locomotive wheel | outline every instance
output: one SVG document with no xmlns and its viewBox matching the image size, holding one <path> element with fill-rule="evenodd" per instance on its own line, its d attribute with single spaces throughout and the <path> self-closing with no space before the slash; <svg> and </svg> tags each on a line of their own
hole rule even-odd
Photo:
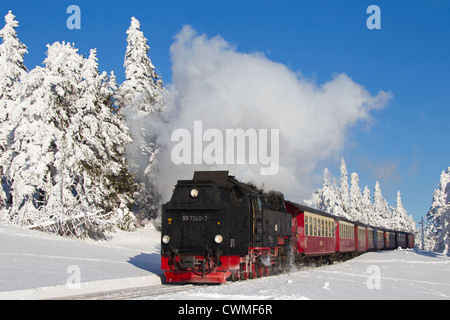
<svg viewBox="0 0 450 320">
<path fill-rule="evenodd" d="M 238 279 L 241 280 L 247 280 L 249 278 L 249 274 L 246 272 L 245 271 L 245 265 L 246 264 L 242 263 L 240 265 L 240 270 L 235 272 L 239 272 L 239 276 Z"/>
<path fill-rule="evenodd" d="M 323 265 L 323 261 L 321 257 L 319 257 L 315 260 L 315 264 L 317 267 L 321 267 Z"/>
</svg>

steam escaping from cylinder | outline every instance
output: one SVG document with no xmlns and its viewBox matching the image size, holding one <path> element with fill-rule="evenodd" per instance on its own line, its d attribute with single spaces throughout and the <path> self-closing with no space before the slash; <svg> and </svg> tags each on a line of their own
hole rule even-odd
<svg viewBox="0 0 450 320">
<path fill-rule="evenodd" d="M 265 267 L 270 267 L 271 265 L 271 258 L 268 256 L 262 256 L 258 258 L 260 259 L 259 260 L 261 264 Z"/>
</svg>

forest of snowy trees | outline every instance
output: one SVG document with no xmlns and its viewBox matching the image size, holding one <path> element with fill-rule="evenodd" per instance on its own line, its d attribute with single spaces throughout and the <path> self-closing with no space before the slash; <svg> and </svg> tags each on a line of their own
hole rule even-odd
<svg viewBox="0 0 450 320">
<path fill-rule="evenodd" d="M 370 195 L 370 190 L 367 185 L 362 192 L 359 183 L 359 176 L 355 172 L 351 174 L 350 185 L 348 183 L 348 173 L 345 161 L 342 158 L 340 169 L 341 176 L 338 184 L 335 178 L 332 177 L 327 168 L 324 171 L 322 188 L 316 190 L 310 199 L 304 201 L 307 205 L 344 218 L 370 225 L 388 229 L 401 230 L 409 232 L 415 232 L 416 228 L 413 218 L 409 216 L 403 206 L 400 191 L 397 192 L 396 207 L 390 207 L 382 194 L 380 185 L 377 180 L 374 190 L 373 201 Z"/>
<path fill-rule="evenodd" d="M 5 17 L 5 25 L 0 31 L 0 161 L 0 218 L 3 222 L 24 225 L 30 228 L 79 237 L 103 237 L 106 231 L 116 229 L 133 230 L 141 220 L 157 218 L 161 197 L 154 182 L 158 172 L 158 154 L 157 133 L 166 123 L 163 118 L 168 94 L 149 57 L 149 46 L 137 19 L 133 18 L 126 33 L 127 44 L 124 61 L 125 81 L 117 85 L 115 73 L 99 72 L 96 49 L 91 50 L 88 57 L 80 55 L 72 43 L 58 42 L 48 45 L 43 66 L 28 70 L 24 63 L 28 48 L 20 41 L 16 31 L 18 23 L 11 11 Z M 333 214 L 371 225 L 414 232 L 414 222 L 403 207 L 399 191 L 395 207 L 390 207 L 381 192 L 380 184 L 376 181 L 373 197 L 367 185 L 361 192 L 358 173 L 352 173 L 349 178 L 346 163 L 342 159 L 340 180 L 335 180 L 325 168 L 322 188 L 316 190 L 306 204 Z M 450 167 L 442 172 L 439 188 L 435 190 L 431 207 L 427 215 L 426 249 L 449 252 L 450 190 Z"/>
<path fill-rule="evenodd" d="M 48 46 L 43 66 L 28 70 L 24 64 L 24 56 L 27 52 L 27 46 L 19 41 L 16 30 L 18 23 L 11 11 L 5 17 L 5 26 L 0 31 L 0 93 L 0 207 L 3 213 L 3 221 L 78 237 L 100 237 L 107 230 L 117 227 L 127 230 L 134 229 L 137 216 L 131 211 L 145 212 L 145 218 L 155 216 L 159 203 L 158 193 L 151 186 L 152 167 L 157 152 L 156 139 L 135 122 L 157 117 L 159 112 L 164 108 L 164 88 L 149 58 L 147 41 L 140 29 L 139 21 L 133 18 L 127 33 L 127 45 L 124 64 L 126 79 L 119 87 L 114 73 L 99 72 L 95 48 L 91 50 L 88 57 L 81 56 L 73 44 L 56 42 Z M 127 153 L 138 153 L 142 155 L 143 170 L 138 170 L 137 164 L 127 162 Z"/>
</svg>

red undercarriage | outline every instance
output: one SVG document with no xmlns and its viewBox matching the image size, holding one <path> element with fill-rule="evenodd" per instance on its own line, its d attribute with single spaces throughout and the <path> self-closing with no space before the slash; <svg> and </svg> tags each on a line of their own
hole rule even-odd
<svg viewBox="0 0 450 320">
<path fill-rule="evenodd" d="M 236 280 L 245 280 L 252 277 L 257 277 L 268 276 L 272 265 L 275 263 L 275 259 L 278 255 L 278 247 L 260 247 L 256 248 L 250 247 L 247 255 L 242 257 L 238 256 L 221 256 L 218 263 L 216 257 L 208 257 L 196 255 L 194 256 L 173 256 L 162 255 L 161 268 L 164 272 L 166 278 L 166 282 L 171 283 L 183 282 L 192 283 L 225 283 L 227 279 Z"/>
</svg>

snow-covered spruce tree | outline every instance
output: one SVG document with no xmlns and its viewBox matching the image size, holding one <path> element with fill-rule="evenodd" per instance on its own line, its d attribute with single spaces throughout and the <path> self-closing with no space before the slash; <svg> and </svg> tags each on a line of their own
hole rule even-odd
<svg viewBox="0 0 450 320">
<path fill-rule="evenodd" d="M 126 80 L 121 84 L 119 93 L 120 99 L 120 106 L 125 107 L 132 105 L 138 110 L 144 112 L 144 114 L 149 114 L 160 111 L 164 108 L 163 91 L 163 83 L 157 74 L 148 54 L 150 49 L 148 42 L 140 28 L 140 23 L 136 18 L 132 17 L 130 26 L 127 32 L 127 47 L 124 64 Z"/>
<path fill-rule="evenodd" d="M 140 186 L 136 202 L 136 210 L 141 219 L 157 217 L 160 203 L 160 197 L 154 182 L 157 171 L 158 163 L 157 159 L 158 151 L 156 127 L 162 124 L 162 114 L 165 104 L 163 83 L 157 74 L 149 56 L 149 50 L 148 41 L 141 30 L 139 21 L 133 17 L 127 33 L 127 47 L 124 64 L 126 80 L 121 84 L 116 96 L 121 113 L 125 115 L 127 125 L 130 129 L 133 142 L 127 146 L 126 153 L 131 169 L 135 174 L 136 180 Z"/>
<path fill-rule="evenodd" d="M 338 192 L 338 196 L 340 205 L 338 210 L 340 211 L 338 215 L 344 217 L 348 218 L 352 218 L 349 213 L 350 211 L 350 198 L 349 191 L 348 176 L 348 172 L 344 158 L 341 159 L 340 172 L 341 176 L 340 177 L 340 182 Z"/>
<path fill-rule="evenodd" d="M 390 228 L 389 222 L 390 216 L 390 210 L 389 206 L 387 202 L 384 198 L 381 192 L 381 188 L 379 183 L 380 182 L 376 181 L 373 199 L 373 207 L 374 225 L 385 228 Z"/>
<path fill-rule="evenodd" d="M 429 226 L 427 232 L 428 237 L 427 242 L 434 243 L 434 250 L 438 252 L 450 255 L 450 167 L 449 167 L 441 173 L 439 187 L 434 192 L 431 206 L 426 216 L 427 220 Z"/>
<path fill-rule="evenodd" d="M 390 228 L 392 229 L 399 230 L 403 230 L 404 224 L 402 215 L 406 214 L 406 210 L 404 210 L 401 200 L 401 195 L 399 190 L 397 193 L 396 206 L 395 208 L 391 207 L 391 213 Z"/>
<path fill-rule="evenodd" d="M 337 185 L 336 179 L 332 176 L 327 168 L 324 168 L 322 188 L 316 190 L 312 195 L 311 199 L 304 201 L 306 205 L 311 206 L 318 209 L 340 217 L 349 218 L 348 214 L 343 209 L 341 196 L 340 189 Z M 348 189 L 348 181 L 347 183 L 347 191 Z M 331 184 L 331 178 L 333 181 Z M 349 197 L 347 194 L 347 200 Z"/>
<path fill-rule="evenodd" d="M 24 224 L 66 235 L 97 237 L 117 225 L 125 229 L 134 224 L 129 209 L 132 205 L 133 183 L 132 176 L 128 173 L 124 156 L 124 145 L 130 141 L 127 129 L 113 111 L 112 102 L 112 88 L 115 87 L 114 77 L 108 81 L 106 73 L 98 74 L 95 51 L 91 52 L 89 59 L 85 59 L 78 54 L 76 49 L 69 44 L 57 42 L 48 46 L 47 57 L 44 62 L 45 68 L 37 67 L 30 72 L 21 83 L 23 94 L 19 107 L 23 110 L 23 115 L 15 130 L 14 141 L 12 148 L 14 156 L 8 169 L 12 184 L 13 204 L 9 214 L 9 221 Z"/>
<path fill-rule="evenodd" d="M 0 36 L 2 39 L 0 46 L 0 184 L 0 209 L 4 208 L 11 199 L 9 190 L 11 182 L 9 178 L 5 175 L 5 171 L 11 160 L 10 146 L 13 136 L 13 130 L 20 116 L 20 110 L 17 106 L 17 101 L 20 94 L 19 89 L 20 79 L 26 74 L 27 70 L 24 64 L 24 56 L 27 52 L 27 47 L 19 41 L 15 28 L 19 25 L 14 16 L 10 10 L 5 17 L 5 26 L 0 31 Z"/>
<path fill-rule="evenodd" d="M 397 193 L 396 203 L 396 207 L 392 209 L 392 221 L 391 225 L 393 229 L 398 230 L 400 230 L 410 232 L 416 232 L 415 224 L 413 218 L 407 214 L 407 212 L 402 203 L 401 194 L 399 190 Z"/>
<path fill-rule="evenodd" d="M 373 205 L 371 200 L 370 191 L 370 190 L 367 185 L 366 185 L 363 191 L 362 196 L 362 205 L 361 209 L 362 217 L 362 222 L 373 226 L 377 225 L 375 223 L 373 212 Z"/>
<path fill-rule="evenodd" d="M 359 184 L 359 178 L 358 174 L 354 172 L 351 175 L 350 198 L 350 202 L 349 215 L 352 220 L 357 221 L 364 223 L 367 223 L 367 218 L 364 211 L 363 198 Z"/>
<path fill-rule="evenodd" d="M 318 208 L 319 209 L 329 213 L 337 215 L 336 213 L 340 207 L 339 206 L 339 196 L 337 190 L 336 182 L 331 183 L 329 178 L 332 178 L 327 167 L 324 169 L 322 191 L 321 189 Z"/>
<path fill-rule="evenodd" d="M 115 112 L 112 96 L 116 86 L 114 74 L 109 79 L 105 72 L 99 75 L 96 50 L 91 50 L 89 58 L 83 60 L 81 75 L 82 79 L 78 86 L 79 97 L 75 103 L 76 113 L 72 118 L 68 128 L 67 135 L 73 162 L 69 168 L 72 181 L 70 187 L 76 196 L 77 204 L 83 212 L 98 213 L 92 216 L 91 220 L 98 220 L 97 226 L 102 223 L 110 227 L 115 225 L 123 229 L 129 230 L 135 227 L 134 216 L 130 210 L 133 204 L 133 194 L 135 187 L 132 175 L 128 173 L 124 146 L 131 141 L 127 128 Z"/>
<path fill-rule="evenodd" d="M 44 62 L 45 68 L 37 67 L 24 77 L 21 83 L 22 96 L 18 107 L 22 110 L 22 115 L 14 130 L 14 139 L 11 150 L 13 155 L 7 173 L 12 182 L 11 193 L 13 201 L 10 213 L 10 220 L 15 223 L 28 224 L 42 223 L 54 219 L 58 220 L 59 212 L 44 212 L 50 197 L 59 193 L 59 200 L 68 202 L 73 196 L 60 185 L 57 193 L 54 186 L 60 183 L 62 178 L 69 178 L 62 175 L 61 165 L 66 166 L 70 165 L 61 156 L 61 152 L 68 154 L 68 143 L 65 135 L 71 116 L 75 114 L 74 103 L 76 99 L 77 86 L 81 78 L 81 72 L 82 59 L 70 45 L 56 43 L 48 48 L 47 57 Z"/>
<path fill-rule="evenodd" d="M 80 120 L 82 145 L 88 145 L 96 157 L 91 159 L 91 163 L 87 162 L 83 163 L 86 173 L 90 175 L 89 179 L 94 187 L 95 192 L 98 196 L 93 201 L 99 204 L 107 214 L 111 214 L 117 226 L 122 229 L 129 230 L 135 228 L 134 216 L 130 210 L 134 204 L 133 195 L 137 188 L 132 175 L 128 173 L 128 167 L 125 155 L 125 145 L 131 142 L 131 138 L 128 129 L 118 114 L 113 102 L 113 94 L 118 89 L 113 72 L 109 78 L 105 72 L 99 74 L 96 54 L 96 50 L 91 50 L 89 58 L 85 60 L 83 68 L 83 76 L 81 98 L 77 103 L 78 107 L 82 109 L 83 116 Z M 91 135 L 91 140 L 85 138 Z"/>
</svg>

